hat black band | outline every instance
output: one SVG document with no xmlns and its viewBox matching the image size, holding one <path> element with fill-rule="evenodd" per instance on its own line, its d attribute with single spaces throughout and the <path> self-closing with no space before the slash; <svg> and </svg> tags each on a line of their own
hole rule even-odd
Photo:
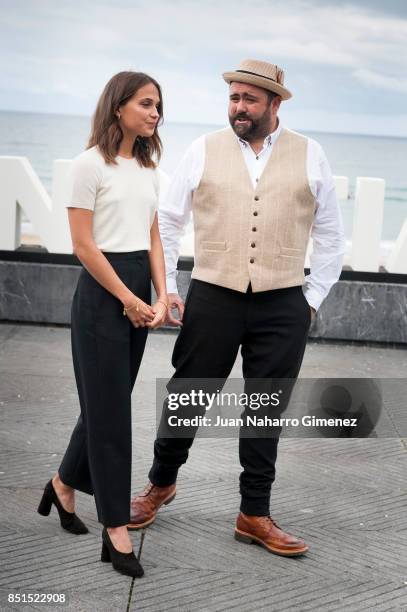
<svg viewBox="0 0 407 612">
<path fill-rule="evenodd" d="M 271 78 L 271 77 L 264 76 L 257 73 L 252 72 L 244 70 L 236 70 L 235 72 L 243 73 L 266 79 L 271 81 L 275 83 L 280 85 L 276 80 Z"/>
</svg>

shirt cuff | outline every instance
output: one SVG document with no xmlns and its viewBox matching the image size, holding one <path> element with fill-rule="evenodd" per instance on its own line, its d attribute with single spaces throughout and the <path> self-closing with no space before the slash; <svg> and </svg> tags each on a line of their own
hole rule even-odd
<svg viewBox="0 0 407 612">
<path fill-rule="evenodd" d="M 179 294 L 176 280 L 177 279 L 172 276 L 171 277 L 167 276 L 166 282 L 167 288 L 167 293 L 172 293 Z"/>
<path fill-rule="evenodd" d="M 317 311 L 323 301 L 324 297 L 322 296 L 312 287 L 303 286 L 303 292 L 306 299 L 309 305 L 315 309 Z"/>
</svg>

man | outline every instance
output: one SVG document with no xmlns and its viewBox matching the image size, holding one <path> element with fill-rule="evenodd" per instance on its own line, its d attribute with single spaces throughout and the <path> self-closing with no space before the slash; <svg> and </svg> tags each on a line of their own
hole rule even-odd
<svg viewBox="0 0 407 612">
<path fill-rule="evenodd" d="M 299 373 L 312 316 L 339 277 L 344 249 L 344 235 L 332 177 L 326 158 L 319 144 L 282 126 L 278 117 L 279 104 L 292 96 L 284 86 L 284 72 L 275 65 L 255 60 L 244 60 L 236 71 L 224 73 L 223 78 L 229 85 L 229 128 L 206 135 L 192 144 L 174 174 L 167 196 L 160 210 L 160 227 L 166 260 L 168 289 L 172 306 L 178 308 L 182 326 L 174 348 L 172 363 L 176 369 L 168 388 L 179 380 L 198 378 L 227 380 L 241 346 L 245 383 L 253 379 L 295 379 Z M 304 541 L 283 531 L 269 515 L 270 491 L 274 480 L 278 439 L 239 435 L 239 457 L 243 470 L 240 477 L 241 504 L 235 531 L 236 539 L 246 542 L 256 541 L 271 552 L 285 556 L 298 556 L 309 550 Z M 142 493 L 132 500 L 130 529 L 141 528 L 154 522 L 159 507 L 175 499 L 177 471 L 186 460 L 193 439 L 158 436 L 154 448 L 154 462 L 149 474 L 150 482 Z M 182 301 L 177 294 L 176 271 L 181 234 L 192 209 L 194 218 L 195 263 L 184 311 Z M 310 233 L 314 244 L 310 274 L 304 280 L 304 261 Z M 165 406 L 160 429 L 164 431 L 168 410 Z M 169 321 L 181 324 L 169 314 Z"/>
</svg>

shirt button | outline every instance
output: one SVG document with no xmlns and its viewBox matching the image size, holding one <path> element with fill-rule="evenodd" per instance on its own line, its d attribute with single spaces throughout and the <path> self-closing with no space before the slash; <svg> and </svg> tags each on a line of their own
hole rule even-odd
<svg viewBox="0 0 407 612">
<path fill-rule="evenodd" d="M 254 179 L 256 180 L 257 183 L 259 180 L 259 178 Z"/>
<path fill-rule="evenodd" d="M 254 211 L 253 214 L 254 216 L 258 216 L 258 212 L 256 211 Z"/>
<path fill-rule="evenodd" d="M 259 158 L 259 156 L 256 156 L 256 160 L 260 159 Z"/>
<path fill-rule="evenodd" d="M 254 261 L 254 258 L 250 258 L 249 262 L 250 260 L 250 263 L 254 263 L 255 259 Z"/>
<path fill-rule="evenodd" d="M 255 201 L 259 201 L 260 197 L 259 199 L 259 196 L 256 195 L 254 198 Z"/>
<path fill-rule="evenodd" d="M 252 249 L 253 248 L 256 246 L 254 242 L 252 242 L 251 245 Z"/>
<path fill-rule="evenodd" d="M 252 229 L 253 232 L 256 232 L 257 230 L 256 226 L 255 228 L 254 226 Z"/>
</svg>

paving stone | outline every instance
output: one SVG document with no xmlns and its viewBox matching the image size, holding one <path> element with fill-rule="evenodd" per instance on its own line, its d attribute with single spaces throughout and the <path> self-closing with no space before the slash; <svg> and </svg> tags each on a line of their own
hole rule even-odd
<svg viewBox="0 0 407 612">
<path fill-rule="evenodd" d="M 239 507 L 239 480 L 238 440 L 197 438 L 180 473 L 176 499 L 161 511 L 155 523 L 147 530 L 142 555 L 145 577 L 134 581 L 113 571 L 110 565 L 100 563 L 101 533 L 92 496 L 77 492 L 77 513 L 89 527 L 90 534 L 75 537 L 61 530 L 55 508 L 47 518 L 35 512 L 44 486 L 59 465 L 79 411 L 71 360 L 69 329 L 11 325 L 0 325 L 0 610 L 145 611 L 286 611 L 407 612 L 407 447 L 396 428 L 405 416 L 405 404 L 395 402 L 388 410 L 395 429 L 390 437 L 370 439 L 281 438 L 276 481 L 273 487 L 271 507 L 274 518 L 289 531 L 303 536 L 310 545 L 309 554 L 296 560 L 270 555 L 265 549 L 236 542 L 233 537 L 234 523 Z M 171 376 L 170 356 L 175 334 L 151 333 L 133 397 L 133 446 L 132 489 L 135 494 L 144 486 L 152 459 L 156 424 L 155 378 Z M 397 349 L 309 342 L 301 375 L 305 377 L 406 377 L 407 370 L 406 353 Z M 65 592 L 67 605 L 7 604 L 7 592 Z M 231 376 L 239 377 L 241 364 L 238 358 Z M 131 534 L 137 552 L 141 533 Z"/>
</svg>

